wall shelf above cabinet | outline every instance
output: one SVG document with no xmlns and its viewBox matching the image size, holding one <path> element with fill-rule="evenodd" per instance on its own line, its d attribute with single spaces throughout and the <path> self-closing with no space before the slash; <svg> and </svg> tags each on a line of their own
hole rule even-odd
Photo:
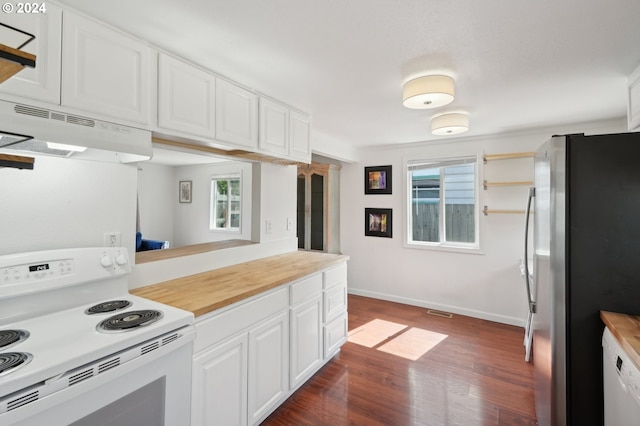
<svg viewBox="0 0 640 426">
<path fill-rule="evenodd" d="M 516 181 L 494 182 L 490 182 L 486 180 L 483 181 L 483 186 L 485 190 L 489 188 L 490 187 L 495 187 L 516 186 L 529 186 L 533 185 L 533 181 Z"/>
<path fill-rule="evenodd" d="M 34 166 L 35 159 L 31 157 L 19 156 L 3 154 L 0 154 L 0 168 L 8 167 L 9 168 L 14 168 L 32 170 Z"/>
<path fill-rule="evenodd" d="M 488 206 L 484 206 L 483 210 L 483 214 L 486 216 L 489 214 L 525 214 L 526 212 L 525 210 L 521 210 L 501 209 L 489 209 Z"/>
<path fill-rule="evenodd" d="M 27 67 L 35 68 L 36 62 L 36 56 L 32 54 L 22 51 L 21 49 L 30 42 L 35 39 L 36 36 L 3 23 L 0 23 L 0 25 L 12 32 L 19 33 L 27 37 L 27 40 L 22 43 L 16 48 L 0 44 L 0 83 L 8 79 L 18 72 Z"/>
<path fill-rule="evenodd" d="M 485 164 L 489 161 L 500 160 L 510 159 L 523 158 L 530 158 L 535 156 L 535 152 L 519 152 L 515 153 L 495 154 L 487 154 L 483 155 L 483 160 Z"/>
</svg>

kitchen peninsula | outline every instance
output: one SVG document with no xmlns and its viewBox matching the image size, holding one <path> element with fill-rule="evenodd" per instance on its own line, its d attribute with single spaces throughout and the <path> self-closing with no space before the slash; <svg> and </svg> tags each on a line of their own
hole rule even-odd
<svg viewBox="0 0 640 426">
<path fill-rule="evenodd" d="M 192 424 L 257 424 L 266 417 L 337 353 L 347 338 L 347 255 L 342 255 L 297 251 L 260 259 L 168 281 L 132 290 L 133 294 L 193 312 L 196 317 L 195 323 L 197 335 L 194 346 L 192 392 Z"/>
</svg>

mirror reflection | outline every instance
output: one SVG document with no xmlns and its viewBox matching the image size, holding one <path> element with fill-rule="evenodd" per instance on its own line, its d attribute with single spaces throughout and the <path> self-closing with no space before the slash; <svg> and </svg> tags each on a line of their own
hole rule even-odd
<svg viewBox="0 0 640 426">
<path fill-rule="evenodd" d="M 251 195 L 252 163 L 164 145 L 154 144 L 154 157 L 150 160 L 138 165 L 138 192 L 136 226 L 137 231 L 136 246 L 137 253 L 153 251 L 156 255 L 162 255 L 159 251 L 217 242 L 242 240 L 250 243 L 251 237 Z M 145 253 L 146 258 L 152 253 Z"/>
</svg>

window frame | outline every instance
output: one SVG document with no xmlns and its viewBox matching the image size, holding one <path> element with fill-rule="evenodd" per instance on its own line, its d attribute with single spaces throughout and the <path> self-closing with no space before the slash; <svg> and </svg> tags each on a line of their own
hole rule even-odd
<svg viewBox="0 0 640 426">
<path fill-rule="evenodd" d="M 414 155 L 403 159 L 404 182 L 403 189 L 403 226 L 403 244 L 405 248 L 456 252 L 476 254 L 483 254 L 482 245 L 483 238 L 480 218 L 482 211 L 480 207 L 482 203 L 481 180 L 483 162 L 481 153 L 467 153 L 443 156 L 431 155 Z M 454 163 L 458 161 L 462 164 L 466 160 L 472 160 L 475 165 L 474 170 L 474 225 L 475 241 L 471 243 L 442 241 L 438 242 L 414 241 L 413 236 L 412 209 L 413 196 L 412 191 L 411 166 L 421 163 L 433 163 L 434 167 L 445 167 L 444 163 Z M 438 226 L 441 233 L 444 232 L 443 214 L 441 212 Z M 440 174 L 441 192 L 444 193 L 445 189 L 443 183 L 444 175 Z M 444 210 L 446 204 L 441 202 L 440 211 Z"/>
<path fill-rule="evenodd" d="M 242 232 L 243 216 L 242 212 L 243 208 L 243 204 L 242 200 L 243 196 L 243 191 L 242 172 L 237 173 L 228 173 L 211 175 L 209 192 L 210 196 L 209 207 L 209 232 L 236 233 L 240 234 Z M 237 200 L 239 205 L 237 213 L 239 217 L 239 222 L 238 227 L 227 227 L 223 228 L 219 227 L 215 227 L 217 207 L 215 194 L 216 194 L 217 181 L 225 180 L 229 182 L 232 180 L 238 180 L 238 187 L 240 192 Z M 227 199 L 227 205 L 230 209 L 231 198 Z M 230 215 L 227 221 L 231 224 Z M 230 182 L 228 186 L 230 189 Z"/>
</svg>

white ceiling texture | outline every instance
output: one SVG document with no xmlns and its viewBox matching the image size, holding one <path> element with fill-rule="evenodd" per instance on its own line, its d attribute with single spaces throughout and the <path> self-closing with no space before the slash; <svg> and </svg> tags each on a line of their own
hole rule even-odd
<svg viewBox="0 0 640 426">
<path fill-rule="evenodd" d="M 444 112 L 467 112 L 470 118 L 470 130 L 459 137 L 501 133 L 560 124 L 625 117 L 627 105 L 627 78 L 640 63 L 640 0 L 222 0 L 63 0 L 66 4 L 238 82 L 313 115 L 313 144 L 326 140 L 357 147 L 423 142 L 443 138 L 430 135 L 430 119 Z M 442 72 L 456 78 L 456 97 L 452 103 L 437 110 L 411 110 L 402 106 L 402 84 L 411 77 Z"/>
</svg>

